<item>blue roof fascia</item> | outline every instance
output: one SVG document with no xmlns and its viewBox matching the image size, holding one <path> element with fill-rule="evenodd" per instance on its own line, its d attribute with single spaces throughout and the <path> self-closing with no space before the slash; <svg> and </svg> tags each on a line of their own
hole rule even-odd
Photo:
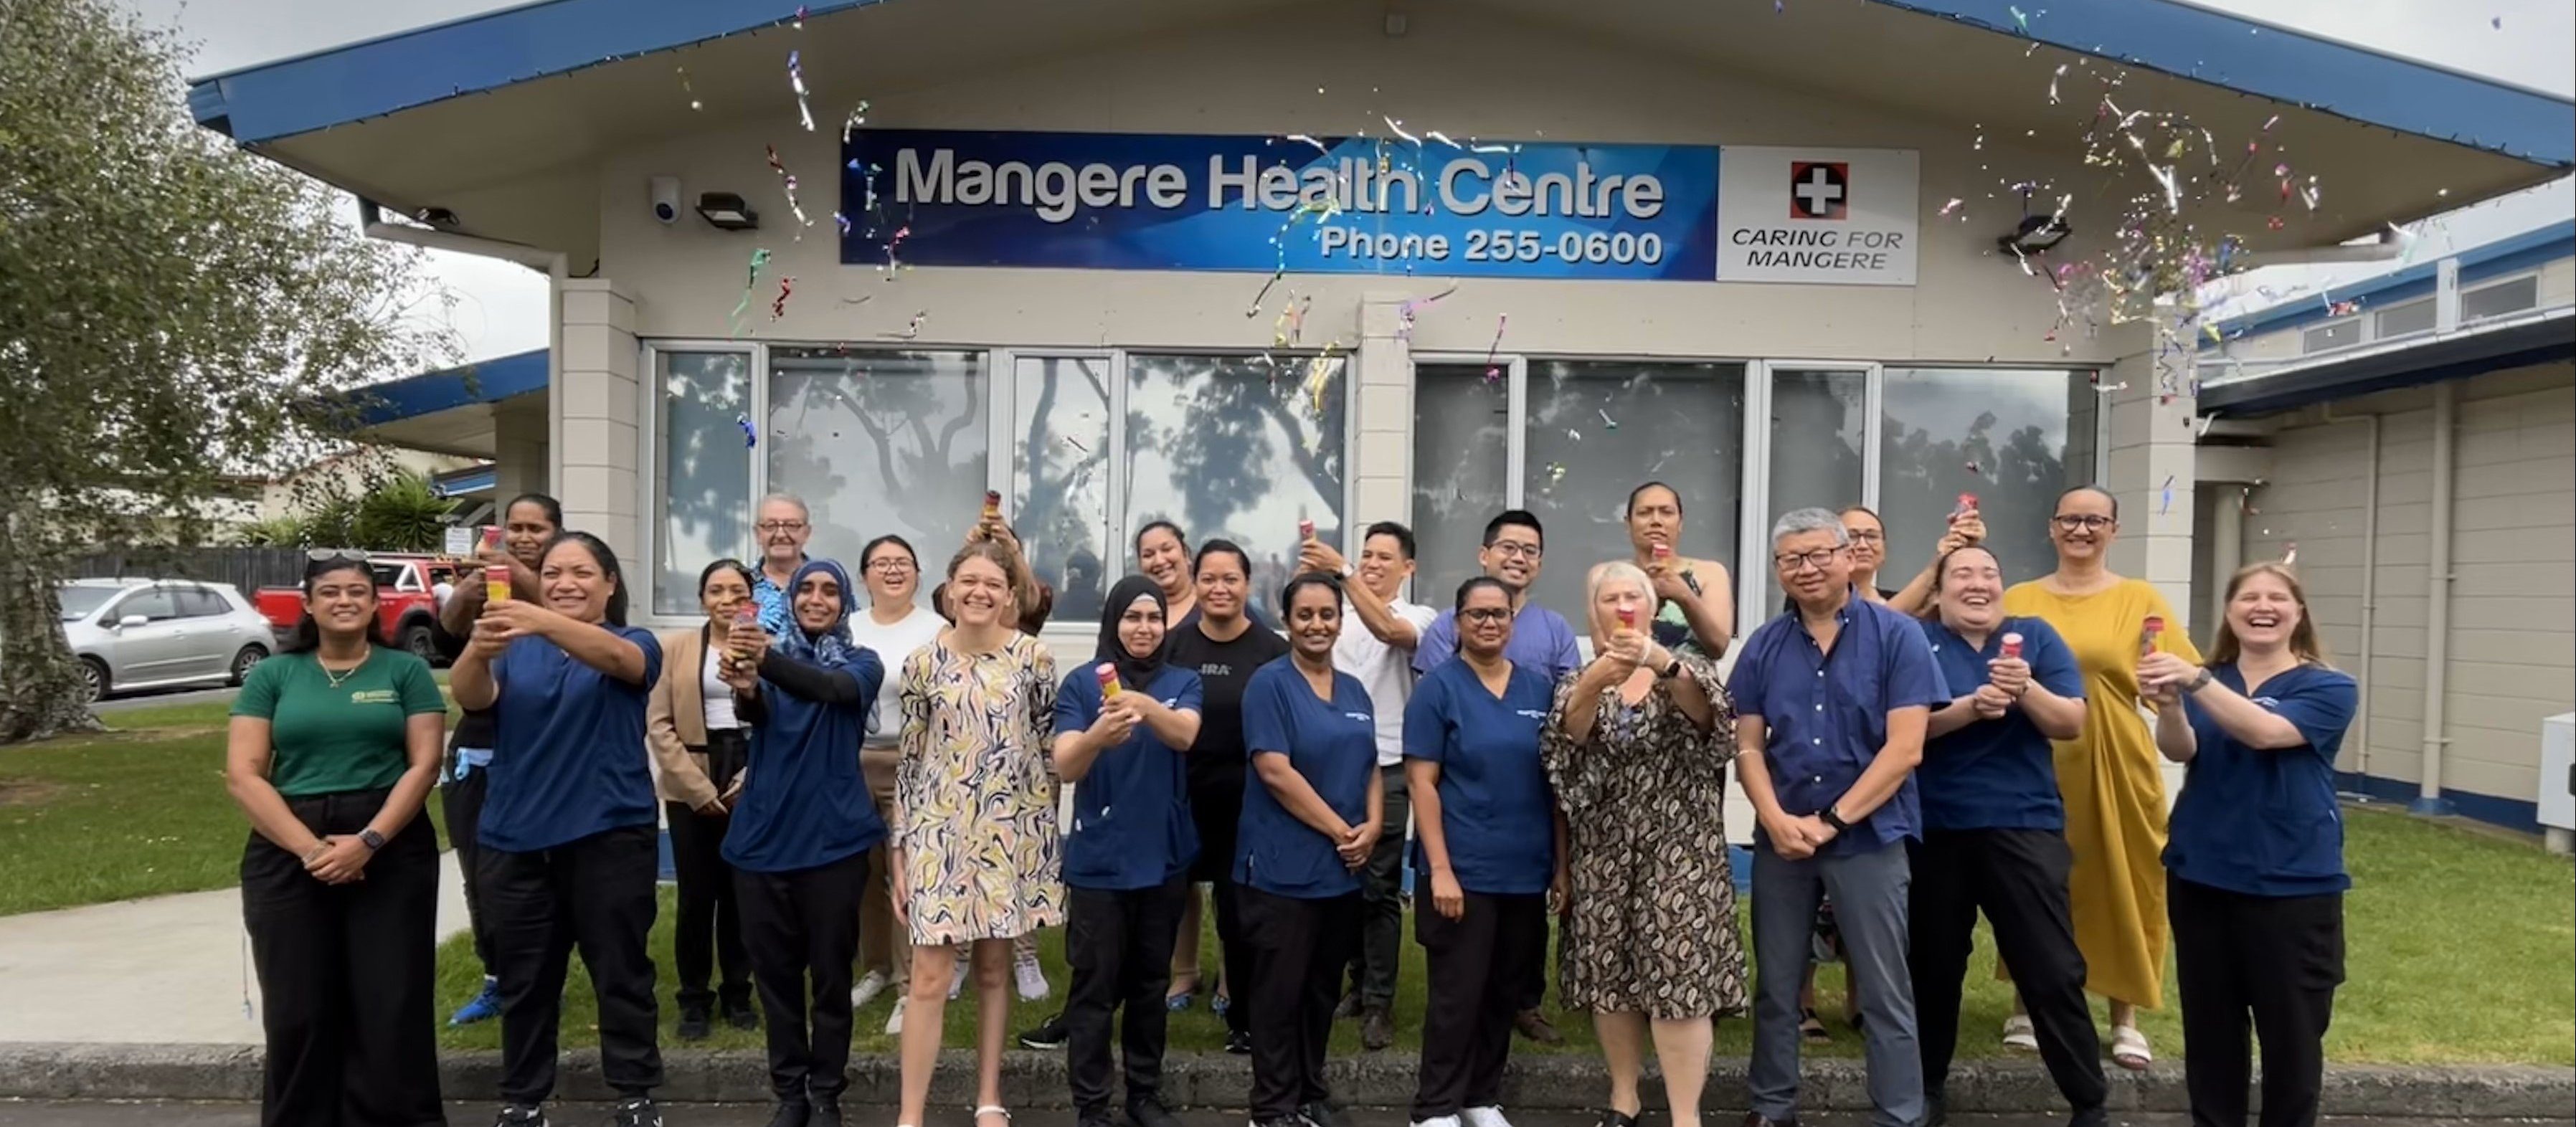
<svg viewBox="0 0 2576 1127">
<path fill-rule="evenodd" d="M 2385 351 L 2204 387 L 2196 402 L 2203 414 L 2265 415 L 2317 402 L 2347 399 L 2382 391 L 2467 378 L 2491 372 L 2576 359 L 2576 341 L 2563 317 Z"/>
<path fill-rule="evenodd" d="M 452 497 L 493 490 L 497 484 L 497 471 L 493 466 L 485 465 L 438 476 L 432 483 L 433 492 L 442 497 Z"/>
<path fill-rule="evenodd" d="M 190 106 L 196 121 L 247 146 L 578 70 L 586 67 L 792 22 L 797 6 L 782 0 L 545 0 L 204 78 L 191 83 Z M 811 0 L 803 7 L 807 19 L 881 0 Z"/>
<path fill-rule="evenodd" d="M 547 389 L 549 378 L 549 351 L 540 349 L 446 370 L 423 373 L 353 391 L 358 404 L 358 426 L 372 427 L 461 407 L 491 403 Z"/>
<path fill-rule="evenodd" d="M 2515 158 L 2556 167 L 2576 166 L 2576 103 L 2169 0 L 2092 0 L 2025 14 L 2005 0 L 1868 0 L 1876 4 L 2298 104 L 2391 129 L 2496 151 Z M 202 79 L 191 86 L 191 109 L 199 123 L 254 145 L 626 58 L 789 22 L 783 0 L 548 0 Z M 805 6 L 809 19 L 882 0 L 821 0 Z"/>
<path fill-rule="evenodd" d="M 2440 257 L 2459 260 L 2461 281 L 2466 284 L 2529 268 L 2562 258 L 2576 257 L 2576 220 L 2568 220 L 2336 287 L 2316 300 L 2302 298 L 2218 322 L 2213 326 L 2223 339 L 2301 327 L 2338 318 L 2330 309 L 2331 303 L 2358 302 L 2362 310 L 2399 303 L 2432 293 L 2437 288 Z"/>
<path fill-rule="evenodd" d="M 2576 102 L 2171 0 L 2104 0 L 2022 8 L 2029 0 L 1870 0 L 1878 3 L 2346 117 L 2360 122 L 2500 153 L 2524 161 L 2564 168 L 2576 165 Z"/>
</svg>

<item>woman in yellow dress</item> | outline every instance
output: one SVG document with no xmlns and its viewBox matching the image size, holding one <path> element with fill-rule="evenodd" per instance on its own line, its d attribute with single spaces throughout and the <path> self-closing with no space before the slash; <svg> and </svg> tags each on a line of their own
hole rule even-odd
<svg viewBox="0 0 2576 1127">
<path fill-rule="evenodd" d="M 2106 490 L 2080 485 L 2060 495 L 2049 531 L 2059 559 L 2053 574 L 2013 586 L 2004 594 L 2006 614 L 2041 617 L 2057 630 L 2077 658 L 2089 707 L 2080 737 L 2054 744 L 2056 777 L 2065 803 L 2066 837 L 2074 856 L 2069 892 L 2077 941 L 2088 968 L 2087 989 L 2109 999 L 2113 1061 L 2134 1072 L 2153 1062 L 2149 1044 L 2135 1024 L 2138 1007 L 2160 1008 L 2167 943 L 2165 876 L 2160 858 L 2165 843 L 2167 806 L 2160 760 L 2141 710 L 2136 663 L 2149 644 L 2196 664 L 2201 659 L 2155 585 L 2111 572 L 2106 563 L 2118 530 L 2117 502 Z M 2007 1044 L 2036 1048 L 2029 1022 L 2017 1004 L 2004 1032 Z"/>
</svg>

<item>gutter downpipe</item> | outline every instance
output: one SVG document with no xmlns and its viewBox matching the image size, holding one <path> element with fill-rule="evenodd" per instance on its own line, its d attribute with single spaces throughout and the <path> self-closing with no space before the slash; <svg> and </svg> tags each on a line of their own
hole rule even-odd
<svg viewBox="0 0 2576 1127">
<path fill-rule="evenodd" d="M 361 196 L 358 200 L 363 233 L 369 238 L 513 262 L 547 274 L 549 281 L 547 380 L 549 408 L 548 465 L 542 491 L 553 495 L 560 483 L 559 459 L 563 448 L 561 430 L 563 401 L 553 390 L 561 384 L 563 289 L 568 276 L 568 255 L 524 244 L 384 221 L 381 204 Z"/>
<path fill-rule="evenodd" d="M 2366 791 L 2372 744 L 2372 698 L 2374 690 L 2377 555 L 2382 418 L 2376 413 L 2338 416 L 2331 401 L 2323 407 L 2323 419 L 2330 424 L 2359 423 L 2366 427 L 2365 511 L 2362 555 L 2358 722 L 2359 747 L 2353 772 L 2355 786 L 2345 797 L 2360 801 L 2371 801 Z"/>
<path fill-rule="evenodd" d="M 2422 754 L 2419 795 L 2408 807 L 2411 814 L 2437 816 L 2453 814 L 2453 805 L 2443 796 L 2442 777 L 2443 755 L 2448 742 L 2445 716 L 2452 560 L 2456 381 L 2443 381 L 2433 385 L 2433 442 L 2425 662 Z"/>
</svg>

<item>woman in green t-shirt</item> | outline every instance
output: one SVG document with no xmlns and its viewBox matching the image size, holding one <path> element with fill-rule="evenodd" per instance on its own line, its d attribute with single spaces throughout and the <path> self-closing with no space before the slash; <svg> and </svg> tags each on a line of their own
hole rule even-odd
<svg viewBox="0 0 2576 1127">
<path fill-rule="evenodd" d="M 425 661 L 381 641 L 375 580 L 362 558 L 329 555 L 307 565 L 303 615 L 282 653 L 253 667 L 232 709 L 225 774 L 228 788 L 253 825 L 240 870 L 244 912 L 264 1001 L 267 1055 L 262 1124 L 420 1125 L 442 1123 L 432 1004 L 439 862 L 434 830 L 417 818 L 438 771 L 447 707 Z"/>
</svg>

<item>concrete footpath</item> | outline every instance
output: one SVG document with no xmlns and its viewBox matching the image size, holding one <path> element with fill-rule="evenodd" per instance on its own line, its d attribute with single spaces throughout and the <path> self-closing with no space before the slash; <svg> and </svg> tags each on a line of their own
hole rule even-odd
<svg viewBox="0 0 2576 1127">
<path fill-rule="evenodd" d="M 257 1106 L 238 1103 L 0 1103 L 0 1127 L 253 1127 L 259 1122 Z M 772 1108 L 769 1104 L 664 1104 L 665 1121 L 676 1127 L 758 1127 L 769 1122 Z M 1950 1118 L 1951 1127 L 2059 1127 L 2064 1115 L 1992 1116 L 1957 1113 Z M 2325 1127 L 2462 1127 L 2478 1121 L 2328 1117 Z M 1514 1113 L 1516 1127 L 1593 1127 L 1598 1117 L 1582 1113 Z M 569 1124 L 606 1122 L 606 1106 L 560 1106 L 551 1110 L 555 1122 Z M 2115 1127 L 2188 1127 L 2187 1115 L 2145 1114 L 2114 1118 Z M 1180 1117 L 1184 1127 L 1242 1127 L 1240 1115 L 1211 1112 L 1184 1112 Z M 972 1127 L 972 1116 L 963 1108 L 932 1108 L 923 1127 Z M 1829 1114 L 1802 1117 L 1804 1127 L 1864 1127 L 1870 1120 L 1863 1114 Z M 1359 1127 L 1404 1127 L 1406 1120 L 1400 1112 L 1363 1109 L 1352 1116 Z M 896 1108 L 851 1105 L 845 1111 L 851 1123 L 895 1123 Z M 448 1106 L 448 1122 L 459 1125 L 479 1123 L 491 1114 L 489 1105 L 458 1103 Z M 2543 1127 L 2568 1127 L 2569 1120 L 2543 1121 Z M 1732 1124 L 1731 1117 L 1703 1120 L 1710 1125 Z"/>
</svg>

